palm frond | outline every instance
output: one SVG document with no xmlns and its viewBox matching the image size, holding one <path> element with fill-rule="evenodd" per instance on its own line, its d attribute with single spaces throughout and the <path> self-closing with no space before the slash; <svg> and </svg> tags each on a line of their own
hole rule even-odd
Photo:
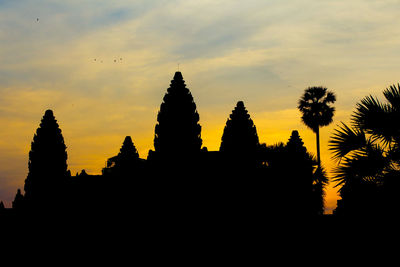
<svg viewBox="0 0 400 267">
<path fill-rule="evenodd" d="M 388 156 L 395 164 L 400 165 L 400 135 L 399 138 L 396 138 L 392 145 L 389 149 L 387 153 Z"/>
<path fill-rule="evenodd" d="M 322 167 L 320 168 L 316 168 L 316 169 L 313 175 L 313 184 L 321 184 L 323 188 L 324 187 L 328 185 L 329 181 L 326 170 Z"/>
<path fill-rule="evenodd" d="M 328 91 L 324 100 L 323 101 L 324 104 L 334 103 L 336 100 L 336 96 L 333 92 L 329 91 Z"/>
<path fill-rule="evenodd" d="M 374 143 L 368 140 L 366 145 L 365 152 L 365 156 L 367 160 L 368 165 L 366 165 L 367 169 L 376 169 L 375 173 L 377 173 L 381 172 L 390 165 L 390 160 L 387 156 L 386 158 L 386 153 L 384 148 L 382 145 Z"/>
<path fill-rule="evenodd" d="M 342 163 L 337 167 L 333 170 L 334 176 L 333 180 L 336 184 L 335 187 L 349 183 L 350 185 L 354 184 L 358 184 L 366 182 L 371 183 L 380 183 L 382 175 L 390 166 L 392 161 L 385 156 L 384 149 L 379 145 L 367 142 L 364 148 L 357 153 L 349 157 L 344 157 Z"/>
<path fill-rule="evenodd" d="M 342 126 L 337 126 L 340 128 L 335 130 L 333 135 L 329 141 L 329 150 L 332 151 L 334 160 L 339 160 L 344 157 L 349 153 L 355 150 L 358 150 L 362 148 L 366 145 L 366 137 L 363 131 L 356 128 L 352 129 L 342 122 Z"/>
<path fill-rule="evenodd" d="M 322 86 L 318 86 L 316 87 L 309 87 L 307 90 L 312 94 L 313 98 L 317 100 L 321 99 L 325 96 L 327 92 L 327 88 Z"/>
<path fill-rule="evenodd" d="M 393 110 L 400 111 L 400 84 L 398 84 L 397 87 L 397 89 L 395 85 L 391 85 L 390 87 L 383 91 L 383 93 L 385 97 L 390 104 Z"/>
<path fill-rule="evenodd" d="M 343 188 L 345 185 L 355 181 L 357 177 L 354 174 L 353 167 L 352 169 L 351 159 L 347 157 L 345 157 L 342 161 L 340 165 L 332 169 L 333 177 L 332 182 L 337 183 L 333 186 L 336 187 L 334 188 L 339 187 Z"/>
<path fill-rule="evenodd" d="M 392 119 L 391 110 L 390 106 L 386 104 L 380 102 L 372 96 L 367 96 L 358 103 L 356 110 L 353 114 L 351 119 L 354 126 L 363 130 L 367 133 L 372 135 L 386 144 L 390 143 L 392 141 L 393 133 L 393 123 Z"/>
</svg>

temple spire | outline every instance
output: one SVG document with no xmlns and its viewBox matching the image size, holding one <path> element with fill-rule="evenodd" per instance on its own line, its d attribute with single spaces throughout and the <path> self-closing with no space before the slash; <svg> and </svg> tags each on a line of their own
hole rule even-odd
<svg viewBox="0 0 400 267">
<path fill-rule="evenodd" d="M 155 136 L 154 141 L 155 151 L 162 154 L 181 153 L 192 154 L 200 151 L 202 142 L 201 137 L 201 127 L 199 123 L 199 115 L 197 112 L 196 105 L 190 92 L 186 86 L 181 72 L 177 71 L 174 75 L 173 79 L 163 99 L 157 118 L 157 124 L 155 128 Z"/>
<path fill-rule="evenodd" d="M 180 71 L 176 71 L 174 76 L 173 80 L 176 80 L 183 81 L 183 77 L 181 72 Z"/>
</svg>

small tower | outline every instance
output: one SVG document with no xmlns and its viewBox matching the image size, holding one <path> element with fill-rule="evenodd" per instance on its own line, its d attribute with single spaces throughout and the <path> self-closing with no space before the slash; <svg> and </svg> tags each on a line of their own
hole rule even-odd
<svg viewBox="0 0 400 267">
<path fill-rule="evenodd" d="M 232 113 L 229 117 L 226 123 L 223 134 L 220 147 L 220 151 L 223 152 L 238 154 L 243 154 L 252 153 L 256 152 L 259 146 L 259 141 L 257 132 L 256 128 L 245 107 L 243 101 L 238 101 L 236 106 Z"/>
<path fill-rule="evenodd" d="M 12 208 L 18 210 L 20 210 L 23 206 L 23 202 L 24 198 L 22 194 L 20 189 L 18 189 L 15 197 L 13 202 L 12 203 Z"/>
</svg>

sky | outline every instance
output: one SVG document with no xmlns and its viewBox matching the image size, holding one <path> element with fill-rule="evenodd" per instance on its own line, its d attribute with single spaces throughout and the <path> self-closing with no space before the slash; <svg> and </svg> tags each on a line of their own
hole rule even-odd
<svg viewBox="0 0 400 267">
<path fill-rule="evenodd" d="M 337 93 L 336 112 L 333 124 L 321 129 L 321 160 L 330 175 L 335 164 L 328 149 L 328 141 L 339 122 L 348 122 L 357 102 L 369 94 L 382 98 L 382 91 L 389 86 L 400 82 L 400 19 L 400 0 L 320 0 L 249 0 L 245 1 L 227 0 L 167 0 L 117 0 L 113 1 L 91 0 L 58 1 L 54 0 L 0 0 L 0 198 L 9 208 L 18 188 L 22 189 L 28 170 L 28 154 L 33 136 L 46 109 L 52 109 L 62 131 L 67 147 L 69 169 L 74 174 L 84 169 L 90 174 L 99 174 L 107 159 L 117 154 L 126 135 L 130 135 L 142 158 L 152 149 L 157 112 L 175 71 L 180 70 L 195 100 L 200 117 L 203 143 L 210 150 L 219 150 L 223 128 L 230 113 L 239 100 L 243 100 L 257 128 L 260 142 L 270 145 L 288 140 L 292 130 L 298 130 L 308 150 L 315 154 L 315 135 L 301 123 L 301 113 L 296 109 L 298 100 L 308 86 L 324 86 Z M 326 196 L 326 213 L 331 213 L 339 196 L 333 182 L 329 184 Z"/>
</svg>

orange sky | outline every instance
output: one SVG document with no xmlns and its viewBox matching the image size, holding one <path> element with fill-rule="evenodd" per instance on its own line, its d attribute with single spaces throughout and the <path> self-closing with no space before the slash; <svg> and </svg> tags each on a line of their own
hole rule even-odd
<svg viewBox="0 0 400 267">
<path fill-rule="evenodd" d="M 287 141 L 292 130 L 298 129 L 309 151 L 315 153 L 315 135 L 302 124 L 296 107 L 298 99 L 306 87 L 323 85 L 337 94 L 336 112 L 333 125 L 321 129 L 321 149 L 323 165 L 330 171 L 334 166 L 327 148 L 328 140 L 335 126 L 341 121 L 348 122 L 356 103 L 363 97 L 370 94 L 381 97 L 381 91 L 390 85 L 399 82 L 400 37 L 399 6 L 396 0 L 313 1 L 309 0 L 279 1 L 275 0 L 225 1 L 93 1 L 36 1 L 0 1 L 0 142 L 0 198 L 9 207 L 18 187 L 22 188 L 27 172 L 28 154 L 33 135 L 46 109 L 53 109 L 62 130 L 67 147 L 69 168 L 73 174 L 83 169 L 92 174 L 100 173 L 107 159 L 117 153 L 126 134 L 131 136 L 141 156 L 145 158 L 149 149 L 153 149 L 154 128 L 159 107 L 179 62 L 179 67 L 194 98 L 200 115 L 203 143 L 210 150 L 218 150 L 225 121 L 238 100 L 243 100 L 257 128 L 260 141 L 269 144 Z M 331 184 L 327 191 L 326 203 L 328 213 L 335 207 L 337 195 Z"/>
</svg>

